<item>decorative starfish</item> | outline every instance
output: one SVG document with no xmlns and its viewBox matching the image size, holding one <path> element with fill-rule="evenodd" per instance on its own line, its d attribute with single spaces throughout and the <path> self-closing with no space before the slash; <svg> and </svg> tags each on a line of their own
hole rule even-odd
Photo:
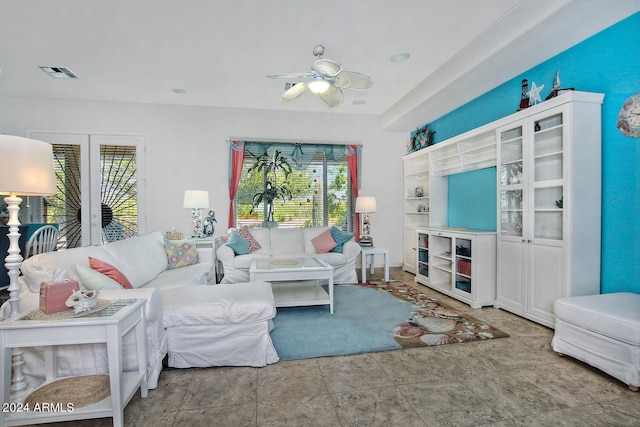
<svg viewBox="0 0 640 427">
<path fill-rule="evenodd" d="M 544 87 L 544 85 L 543 85 L 539 87 L 536 86 L 535 82 L 532 82 L 531 87 L 531 89 L 527 92 L 527 96 L 529 99 L 529 106 L 534 105 L 539 102 L 541 102 L 540 92 L 541 92 Z"/>
</svg>

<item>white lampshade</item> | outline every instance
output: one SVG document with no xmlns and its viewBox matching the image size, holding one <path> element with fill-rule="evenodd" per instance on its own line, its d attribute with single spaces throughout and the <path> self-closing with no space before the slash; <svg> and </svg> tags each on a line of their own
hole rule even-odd
<svg viewBox="0 0 640 427">
<path fill-rule="evenodd" d="M 208 191 L 202 190 L 185 190 L 184 197 L 183 208 L 193 208 L 198 209 L 202 208 L 209 209 L 209 198 Z"/>
<path fill-rule="evenodd" d="M 48 143 L 31 139 L 9 135 L 0 135 L 0 194 L 5 195 L 12 193 L 31 196 L 55 194 L 57 191 L 55 177 L 52 146 Z"/>
<path fill-rule="evenodd" d="M 368 213 L 377 212 L 376 197 L 357 197 L 356 201 L 356 205 L 355 209 L 356 213 Z"/>
</svg>

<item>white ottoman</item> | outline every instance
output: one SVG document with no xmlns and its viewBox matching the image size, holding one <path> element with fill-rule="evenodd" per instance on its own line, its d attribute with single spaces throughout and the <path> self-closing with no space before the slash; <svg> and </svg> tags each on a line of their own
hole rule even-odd
<svg viewBox="0 0 640 427">
<path fill-rule="evenodd" d="M 627 292 L 562 298 L 555 301 L 554 306 L 556 322 L 552 346 L 554 351 L 571 356 L 599 369 L 627 384 L 631 390 L 637 391 L 640 384 L 640 294 Z"/>
<path fill-rule="evenodd" d="M 277 362 L 279 359 L 269 334 L 273 326 L 272 318 L 277 314 L 270 282 L 248 282 L 243 283 L 191 286 L 167 289 L 162 291 L 163 307 L 163 322 L 167 332 L 168 365 L 172 367 L 179 368 L 221 366 L 249 366 L 258 367 Z"/>
</svg>

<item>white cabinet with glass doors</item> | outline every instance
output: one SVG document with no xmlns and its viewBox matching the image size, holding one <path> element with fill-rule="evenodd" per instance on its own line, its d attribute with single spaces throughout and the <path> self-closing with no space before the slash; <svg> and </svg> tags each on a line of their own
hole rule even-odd
<svg viewBox="0 0 640 427">
<path fill-rule="evenodd" d="M 498 153 L 497 190 L 498 234 L 498 269 L 496 306 L 550 327 L 554 326 L 553 302 L 560 297 L 599 293 L 600 267 L 601 129 L 601 106 L 603 95 L 583 92 L 571 92 L 512 115 L 514 121 L 497 129 Z"/>
<path fill-rule="evenodd" d="M 475 308 L 493 305 L 495 300 L 496 278 L 496 233 L 488 231 L 476 231 L 472 230 L 456 231 L 449 229 L 416 229 L 417 253 L 417 271 L 415 281 L 466 303 Z"/>
</svg>

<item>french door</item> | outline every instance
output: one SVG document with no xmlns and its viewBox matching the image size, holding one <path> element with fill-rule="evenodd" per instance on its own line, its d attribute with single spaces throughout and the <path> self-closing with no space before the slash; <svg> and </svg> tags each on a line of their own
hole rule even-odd
<svg viewBox="0 0 640 427">
<path fill-rule="evenodd" d="M 42 199 L 41 216 L 42 222 L 59 224 L 61 239 L 67 248 L 93 245 L 128 238 L 145 232 L 145 138 L 141 136 L 118 135 L 76 134 L 32 132 L 31 138 L 51 143 L 53 147 L 54 163 L 58 193 Z"/>
</svg>

